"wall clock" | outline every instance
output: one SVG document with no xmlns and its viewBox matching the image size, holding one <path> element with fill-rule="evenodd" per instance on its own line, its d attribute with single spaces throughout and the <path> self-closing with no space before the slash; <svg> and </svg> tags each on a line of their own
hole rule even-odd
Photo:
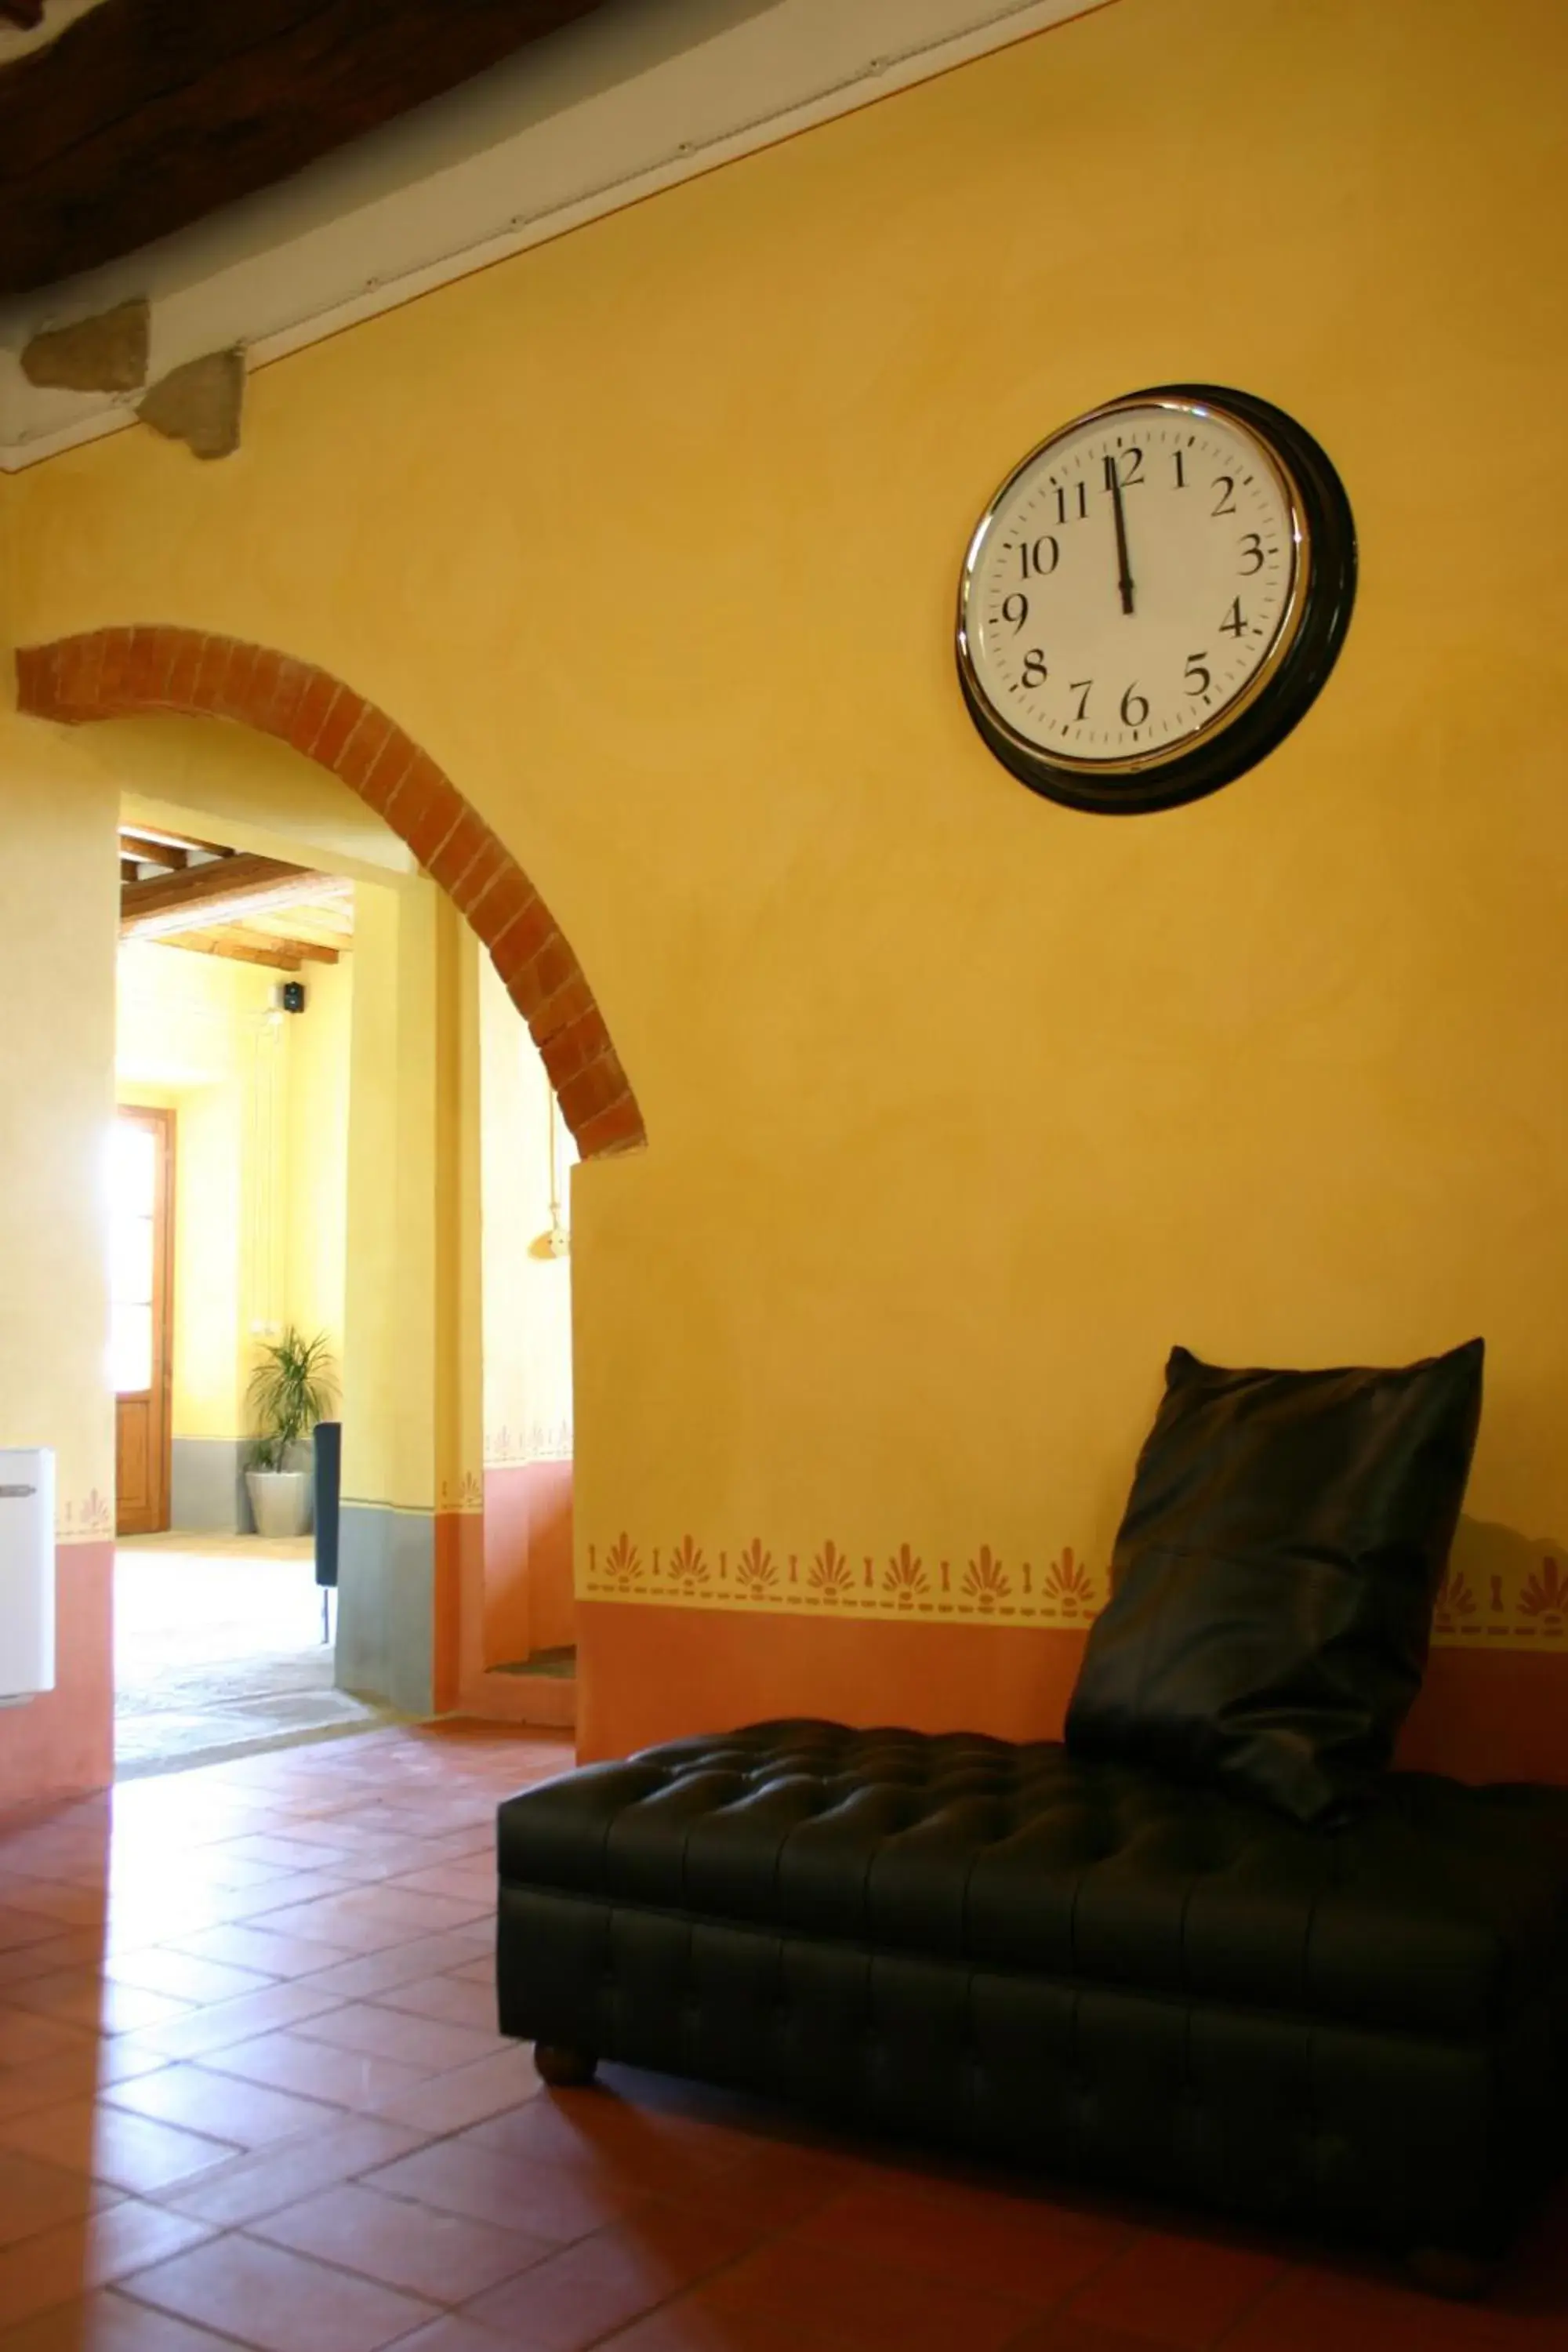
<svg viewBox="0 0 1568 2352">
<path fill-rule="evenodd" d="M 1317 442 L 1286 414 L 1251 394 L 1208 385 L 1167 385 L 1131 394 L 1082 415 L 1037 446 L 1002 483 L 973 533 L 961 578 L 957 629 L 959 676 L 974 724 L 995 755 L 1032 790 L 1081 810 L 1130 813 L 1168 808 L 1212 792 L 1258 761 L 1296 725 L 1321 688 L 1342 646 L 1353 601 L 1357 560 L 1351 508 L 1335 469 Z"/>
</svg>

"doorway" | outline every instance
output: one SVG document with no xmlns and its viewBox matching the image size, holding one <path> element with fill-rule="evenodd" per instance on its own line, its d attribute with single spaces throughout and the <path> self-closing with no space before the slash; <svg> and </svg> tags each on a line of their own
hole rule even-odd
<svg viewBox="0 0 1568 2352">
<path fill-rule="evenodd" d="M 111 1357 L 116 1400 L 116 1532 L 119 1537 L 145 1536 L 168 1528 L 171 1479 L 172 1298 L 174 1114 L 169 1109 L 140 1108 L 119 1111 L 113 1131 L 110 1165 Z"/>
<path fill-rule="evenodd" d="M 375 1722 L 377 1713 L 337 1688 L 310 1532 L 263 1539 L 255 1530 L 247 1478 L 254 1445 L 269 1435 L 250 1391 L 268 1349 L 295 1335 L 322 1343 L 331 1393 L 342 1352 L 347 1217 L 346 1163 L 355 908 L 351 880 L 187 830 L 175 811 L 121 807 L 115 1121 L 111 1189 L 117 1477 L 114 1640 L 117 1776 L 165 1769 Z M 271 1468 L 308 1473 L 310 1455 L 302 1443 Z"/>
<path fill-rule="evenodd" d="M 428 879 L 471 929 L 542 1057 L 565 1127 L 584 1160 L 636 1151 L 647 1141 L 642 1113 L 587 978 L 572 947 L 510 850 L 434 760 L 384 711 L 326 669 L 256 644 L 188 629 L 129 625 L 19 649 L 17 710 L 68 725 L 148 716 L 158 730 L 115 739 L 126 788 L 149 787 L 135 830 L 231 806 L 253 855 L 292 855 L 309 840 L 331 837 L 338 871 L 343 859 L 416 895 Z M 389 1373 L 365 1385 L 356 1421 L 364 1465 L 353 1507 L 353 1576 L 363 1690 L 398 1694 L 421 1711 L 468 1708 L 517 1719 L 493 1686 L 510 1678 L 486 1673 L 484 1480 L 479 1475 L 480 1381 L 432 1380 L 433 1352 L 410 1355 L 403 1332 L 451 1331 L 450 1312 L 478 1253 L 452 1252 L 463 1218 L 426 1219 L 414 1190 L 378 1183 L 366 1190 L 365 1213 L 380 1241 L 395 1236 L 384 1286 L 366 1291 L 362 1328 L 367 1345 L 386 1322 L 393 1345 L 363 1358 Z M 414 1138 L 421 1170 L 439 1137 L 425 1114 L 451 1108 L 443 1084 L 429 1091 L 454 1041 L 426 1017 L 434 998 L 400 986 L 377 997 L 384 1066 L 395 1078 L 387 1132 Z M 436 969 L 460 973 L 443 925 L 429 926 Z M 414 1435 L 441 1464 L 436 1476 L 412 1475 Z M 406 1363 L 423 1367 L 417 1385 L 395 1371 Z M 199 723 L 201 734 L 170 730 L 174 719 Z M 412 1052 L 402 1051 L 399 1027 L 406 1022 Z"/>
<path fill-rule="evenodd" d="M 573 1561 L 574 1430 L 569 1182 L 577 1150 L 562 1120 L 548 1069 L 498 977 L 481 967 L 479 994 L 484 1440 L 484 1654 L 491 1700 L 523 1720 L 566 1727 L 575 1719 L 576 1615 Z"/>
</svg>

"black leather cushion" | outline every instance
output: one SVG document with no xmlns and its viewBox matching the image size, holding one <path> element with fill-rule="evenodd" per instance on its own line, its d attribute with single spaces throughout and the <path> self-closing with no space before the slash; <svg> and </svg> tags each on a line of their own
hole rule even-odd
<svg viewBox="0 0 1568 2352">
<path fill-rule="evenodd" d="M 805 2103 L 862 2129 L 911 2133 L 1083 2178 L 1183 2195 L 1293 2228 L 1309 2223 L 1403 2244 L 1497 2252 L 1562 2158 L 1568 2102 L 1568 1792 L 1388 1775 L 1360 1822 L 1328 1839 L 1255 1803 L 1034 1746 L 802 1721 L 677 1743 L 529 1790 L 500 1807 L 497 1982 L 501 2032 Z"/>
<path fill-rule="evenodd" d="M 1568 1969 L 1568 1790 L 1466 1787 L 1435 1776 L 1388 1775 L 1363 1817 L 1341 1837 L 1327 1840 L 1257 1804 L 1163 1780 L 1139 1769 L 1080 1760 L 1056 1743 L 1016 1746 L 971 1734 L 937 1737 L 805 1721 L 770 1724 L 584 1769 L 508 1800 L 498 1816 L 500 1880 L 672 1917 L 750 1924 L 866 1949 L 1024 1972 L 1060 1983 L 1127 1988 L 1312 2019 L 1447 2035 L 1484 2032 Z"/>
<path fill-rule="evenodd" d="M 1140 1460 L 1112 1559 L 1112 1599 L 1093 1627 L 1066 1726 L 1068 1743 L 1079 1755 L 1119 1759 L 1254 1794 L 1305 1823 L 1338 1822 L 1385 1767 L 1425 1669 L 1433 1607 L 1463 1496 L 1480 1411 L 1483 1344 L 1480 1340 L 1405 1368 L 1290 1371 L 1213 1368 L 1177 1347 L 1168 1360 L 1166 1392 Z"/>
</svg>

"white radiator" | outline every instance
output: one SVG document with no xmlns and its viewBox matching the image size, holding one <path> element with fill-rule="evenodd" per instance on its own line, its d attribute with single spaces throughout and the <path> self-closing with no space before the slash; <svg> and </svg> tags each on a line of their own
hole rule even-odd
<svg viewBox="0 0 1568 2352">
<path fill-rule="evenodd" d="M 55 1682 L 55 1456 L 51 1448 L 0 1449 L 0 1706 L 54 1690 Z"/>
</svg>

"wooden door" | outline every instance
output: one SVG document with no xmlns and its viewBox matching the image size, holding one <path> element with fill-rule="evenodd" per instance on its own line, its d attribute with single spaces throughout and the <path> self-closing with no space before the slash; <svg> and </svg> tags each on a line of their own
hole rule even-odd
<svg viewBox="0 0 1568 2352">
<path fill-rule="evenodd" d="M 115 1125 L 111 1192 L 111 1353 L 116 1390 L 116 1532 L 121 1536 L 162 1531 L 169 1526 L 172 1359 L 171 1343 L 174 1113 L 163 1109 L 121 1110 Z"/>
</svg>

